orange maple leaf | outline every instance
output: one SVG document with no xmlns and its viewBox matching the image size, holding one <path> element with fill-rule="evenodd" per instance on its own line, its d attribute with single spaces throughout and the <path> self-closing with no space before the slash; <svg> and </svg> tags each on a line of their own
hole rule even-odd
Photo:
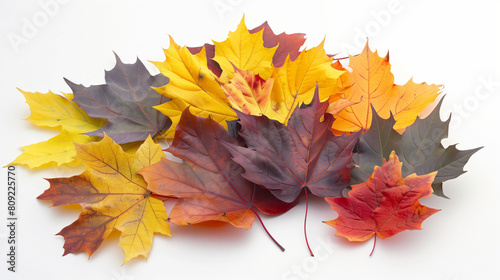
<svg viewBox="0 0 500 280">
<path fill-rule="evenodd" d="M 335 115 L 336 119 L 332 127 L 333 131 L 339 134 L 346 132 L 352 132 L 360 130 L 366 130 L 370 128 L 372 116 L 371 108 L 375 109 L 379 116 L 386 119 L 392 114 L 396 122 L 394 129 L 400 131 L 414 122 L 416 118 L 429 104 L 433 103 L 436 98 L 439 94 L 441 86 L 432 84 L 430 85 L 425 83 L 417 84 L 410 79 L 405 85 L 394 85 L 394 75 L 390 72 L 389 54 L 382 58 L 376 52 L 371 52 L 367 43 L 360 54 L 353 56 L 349 56 L 349 67 L 352 68 L 352 72 L 347 72 L 341 76 L 342 87 L 347 89 L 342 94 L 335 98 L 330 99 L 330 103 L 342 98 L 356 103 L 347 107 Z"/>
<path fill-rule="evenodd" d="M 325 221 L 325 223 L 337 229 L 337 236 L 344 236 L 350 241 L 365 241 L 375 235 L 374 249 L 377 236 L 384 239 L 392 236 L 404 230 L 420 230 L 422 221 L 440 210 L 421 205 L 418 199 L 432 195 L 432 189 L 431 185 L 437 172 L 419 176 L 414 173 L 402 179 L 401 172 L 402 164 L 394 152 L 392 152 L 389 160 L 380 167 L 376 166 L 371 177 L 364 183 L 353 186 L 348 198 L 340 198 L 328 197 L 324 199 L 331 205 L 332 209 L 339 213 L 339 217 L 335 220 Z"/>
</svg>

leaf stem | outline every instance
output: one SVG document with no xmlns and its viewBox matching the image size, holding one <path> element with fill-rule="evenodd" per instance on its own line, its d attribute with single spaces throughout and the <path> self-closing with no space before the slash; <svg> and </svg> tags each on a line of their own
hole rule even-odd
<svg viewBox="0 0 500 280">
<path fill-rule="evenodd" d="M 306 244 L 311 256 L 314 257 L 314 255 L 310 247 L 307 236 L 307 231 L 306 226 L 307 222 L 308 208 L 308 199 L 307 190 L 305 190 L 306 209 L 305 211 L 304 228 L 304 233 Z"/>
<path fill-rule="evenodd" d="M 255 215 L 258 219 L 262 226 L 265 231 L 272 240 L 281 250 L 281 251 L 285 251 L 285 248 L 278 243 L 270 233 L 267 229 L 262 220 L 260 216 L 255 209 L 252 208 L 252 212 L 253 211 Z"/>
<path fill-rule="evenodd" d="M 375 248 L 377 238 L 377 234 L 375 234 L 374 237 L 374 242 L 372 250 L 369 256 L 372 256 L 373 253 Z"/>
</svg>

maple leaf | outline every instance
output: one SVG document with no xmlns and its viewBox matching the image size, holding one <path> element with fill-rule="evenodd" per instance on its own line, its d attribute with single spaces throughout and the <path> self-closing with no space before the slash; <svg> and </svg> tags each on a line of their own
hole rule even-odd
<svg viewBox="0 0 500 280">
<path fill-rule="evenodd" d="M 369 129 L 372 121 L 372 105 L 381 117 L 386 118 L 392 113 L 396 121 L 394 128 L 397 130 L 401 130 L 412 124 L 420 112 L 435 100 L 439 93 L 440 89 L 439 85 L 416 84 L 411 80 L 402 86 L 394 85 L 394 75 L 390 72 L 389 55 L 383 58 L 378 56 L 377 52 L 371 52 L 367 42 L 361 54 L 353 56 L 349 56 L 349 67 L 353 69 L 352 72 L 344 74 L 341 78 L 341 85 L 346 88 L 338 98 L 342 98 L 350 100 L 357 103 L 346 108 L 337 114 L 332 129 L 339 133 L 346 132 L 350 132 Z"/>
<path fill-rule="evenodd" d="M 306 186 L 313 194 L 321 197 L 332 196 L 340 196 L 342 191 L 349 183 L 349 175 L 352 150 L 357 141 L 359 133 L 354 133 L 350 135 L 335 136 L 329 129 L 333 120 L 333 116 L 325 113 L 329 103 L 319 101 L 318 93 L 316 89 L 316 96 L 309 105 L 294 111 L 287 126 L 277 121 L 271 120 L 265 116 L 253 116 L 238 112 L 239 122 L 242 128 L 239 134 L 245 140 L 247 147 L 226 143 L 225 145 L 231 153 L 234 161 L 238 162 L 245 170 L 244 177 L 251 181 L 267 188 L 277 197 L 286 202 L 293 202 Z"/>
<path fill-rule="evenodd" d="M 353 158 L 355 166 L 351 173 L 352 183 L 360 183 L 365 181 L 370 177 L 370 172 L 376 165 L 380 166 L 389 156 L 393 149 L 403 162 L 402 171 L 404 176 L 413 173 L 421 176 L 438 170 L 433 186 L 436 195 L 445 197 L 441 184 L 446 181 L 457 177 L 464 173 L 463 168 L 471 156 L 481 148 L 466 150 L 458 150 L 454 144 L 446 148 L 440 142 L 447 137 L 450 119 L 444 122 L 440 120 L 439 112 L 442 104 L 442 99 L 431 113 L 425 118 L 418 118 L 411 126 L 407 127 L 402 135 L 393 129 L 396 122 L 392 116 L 387 119 L 380 118 L 374 110 L 372 126 L 366 133 L 362 134 L 356 148 L 356 154 Z"/>
<path fill-rule="evenodd" d="M 253 71 L 246 71 L 235 68 L 234 76 L 229 81 L 229 83 L 221 83 L 221 86 L 232 108 L 250 115 L 265 115 L 271 119 L 280 120 L 282 119 L 273 109 L 271 97 L 271 91 L 273 87 L 274 80 L 270 78 L 266 80 L 262 79 L 259 75 L 254 75 Z"/>
<path fill-rule="evenodd" d="M 220 141 L 234 145 L 242 145 L 241 140 L 237 138 L 231 138 L 223 127 L 210 118 L 206 119 L 191 114 L 189 110 L 185 110 L 177 127 L 175 136 L 172 145 L 166 150 L 185 161 L 180 163 L 165 159 L 140 171 L 140 173 L 148 183 L 148 189 L 159 195 L 179 198 L 169 215 L 169 220 L 174 223 L 184 225 L 216 220 L 227 222 L 236 227 L 250 229 L 256 215 L 262 224 L 257 209 L 269 214 L 277 214 L 284 213 L 297 204 L 298 200 L 292 203 L 284 203 L 274 197 L 266 190 L 241 177 L 242 169 L 238 164 L 231 160 L 231 154 L 221 145 Z M 283 248 L 273 239 L 279 247 Z"/>
<path fill-rule="evenodd" d="M 106 84 L 87 87 L 77 84 L 65 79 L 74 94 L 76 103 L 92 117 L 105 119 L 109 121 L 103 128 L 85 134 L 102 137 L 105 133 L 119 144 L 145 140 L 149 136 L 153 137 L 170 127 L 171 122 L 167 117 L 151 107 L 167 102 L 167 98 L 157 93 L 152 87 L 159 87 L 168 83 L 169 79 L 160 74 L 151 76 L 139 58 L 134 64 L 124 64 L 115 53 L 116 63 L 115 68 L 105 72 Z"/>
<path fill-rule="evenodd" d="M 465 173 L 463 168 L 471 156 L 483 147 L 466 150 L 457 150 L 456 145 L 451 145 L 446 148 L 441 144 L 442 140 L 448 137 L 448 129 L 451 116 L 445 122 L 441 121 L 439 113 L 442 102 L 442 99 L 438 105 L 428 117 L 422 119 L 418 118 L 413 125 L 409 126 L 401 136 L 401 140 L 396 144 L 396 154 L 406 155 L 400 157 L 403 164 L 402 174 L 408 174 L 412 173 L 423 174 L 430 173 L 434 171 L 438 171 L 434 183 L 442 183 L 448 180 L 453 179 Z"/>
<path fill-rule="evenodd" d="M 166 212 L 162 201 L 151 196 L 151 192 L 146 187 L 146 182 L 137 172 L 141 169 L 157 162 L 165 156 L 161 150 L 160 145 L 154 143 L 150 135 L 133 156 L 126 154 L 118 144 L 105 134 L 103 139 L 99 142 L 84 145 L 76 144 L 78 159 L 87 167 L 82 174 L 68 178 L 60 178 L 48 179 L 51 187 L 37 198 L 52 201 L 53 206 L 67 205 L 78 203 L 82 205 L 83 209 L 79 217 L 75 222 L 61 230 L 58 234 L 63 236 L 65 240 L 64 246 L 65 250 L 64 255 L 84 251 L 88 253 L 89 257 L 96 251 L 106 237 L 115 229 L 121 231 L 120 246 L 125 254 L 125 262 L 138 256 L 147 257 L 151 247 L 154 233 L 170 235 Z"/>
<path fill-rule="evenodd" d="M 48 93 L 44 94 L 36 92 L 27 92 L 20 90 L 26 99 L 26 103 L 29 105 L 31 113 L 27 120 L 36 125 L 42 127 L 47 127 L 74 132 L 87 132 L 99 129 L 102 125 L 103 121 L 95 118 L 89 117 L 73 100 L 73 94 L 63 93 L 63 96 L 55 94 L 50 91 Z"/>
<path fill-rule="evenodd" d="M 26 97 L 26 103 L 29 105 L 31 113 L 27 120 L 36 125 L 42 127 L 47 127 L 59 130 L 60 134 L 48 140 L 34 144 L 21 147 L 24 151 L 12 162 L 8 165 L 20 164 L 27 165 L 29 169 L 53 166 L 60 166 L 64 164 L 71 165 L 79 163 L 75 158 L 76 152 L 73 142 L 83 144 L 91 142 L 95 139 L 86 135 L 78 134 L 92 131 L 100 128 L 103 124 L 102 120 L 90 117 L 74 103 L 72 94 L 57 95 L 52 92 L 44 93 L 19 91 Z"/>
<path fill-rule="evenodd" d="M 244 147 L 228 143 L 224 143 L 233 157 L 234 161 L 240 164 L 245 170 L 243 177 L 270 190 L 280 200 L 290 203 L 297 199 L 303 191 L 306 196 L 306 210 L 307 208 L 307 189 L 313 194 L 321 197 L 332 196 L 341 196 L 342 190 L 348 186 L 350 179 L 349 174 L 353 148 L 357 141 L 359 133 L 354 133 L 350 135 L 335 136 L 330 129 L 333 119 L 332 114 L 325 114 L 329 103 L 319 101 L 319 94 L 316 88 L 315 97 L 307 108 L 299 108 L 293 112 L 287 126 L 277 121 L 271 120 L 265 116 L 254 116 L 238 113 L 242 130 L 238 133 L 245 141 L 248 147 Z"/>
<path fill-rule="evenodd" d="M 293 61 L 288 57 L 282 67 L 274 69 L 272 77 L 274 81 L 274 85 L 271 94 L 271 98 L 273 105 L 273 110 L 280 116 L 279 121 L 285 124 L 295 108 L 304 104 L 310 104 L 317 86 L 319 89 L 320 100 L 324 101 L 336 95 L 340 94 L 342 87 L 337 84 L 340 77 L 345 71 L 339 70 L 332 67 L 332 59 L 326 55 L 324 48 L 324 41 L 319 45 L 310 49 L 302 51 L 298 57 Z"/>
<path fill-rule="evenodd" d="M 325 223 L 337 229 L 337 236 L 344 236 L 350 241 L 365 241 L 375 235 L 374 248 L 377 236 L 384 239 L 392 236 L 404 230 L 421 230 L 421 223 L 427 218 L 440 210 L 424 206 L 419 203 L 419 199 L 430 196 L 432 192 L 431 185 L 437 172 L 419 176 L 412 174 L 403 178 L 401 174 L 402 164 L 394 152 L 391 152 L 388 162 L 384 161 L 383 165 L 375 167 L 372 176 L 364 183 L 353 186 L 348 198 L 344 197 L 339 198 L 331 197 L 324 198 L 339 215 L 336 220 L 325 221 Z"/>
<path fill-rule="evenodd" d="M 9 165 L 21 164 L 26 165 L 31 169 L 52 166 L 59 166 L 63 164 L 71 166 L 79 164 L 79 162 L 75 157 L 77 153 L 74 143 L 85 144 L 95 140 L 97 140 L 92 137 L 74 132 L 70 132 L 63 130 L 60 134 L 45 141 L 21 147 L 24 152 L 20 155 L 12 162 Z"/>
<path fill-rule="evenodd" d="M 199 53 L 193 55 L 187 47 L 179 47 L 171 37 L 169 49 L 164 50 L 166 57 L 165 62 L 153 62 L 164 75 L 170 78 L 170 82 L 166 85 L 155 90 L 172 100 L 163 104 L 154 107 L 171 119 L 172 125 L 164 135 L 169 138 L 174 137 L 175 129 L 183 112 L 188 106 L 191 113 L 205 118 L 209 116 L 222 125 L 227 128 L 226 122 L 237 119 L 235 112 L 228 105 L 228 101 L 215 76 L 207 66 L 207 58 L 204 47 Z"/>
<path fill-rule="evenodd" d="M 288 34 L 284 32 L 278 35 L 274 33 L 268 23 L 265 22 L 259 26 L 247 31 L 251 34 L 257 33 L 263 29 L 262 37 L 263 41 L 263 47 L 271 49 L 277 46 L 277 47 L 272 60 L 273 67 L 281 67 L 289 55 L 292 61 L 296 59 L 299 54 L 300 47 L 305 43 L 305 34 L 300 33 Z M 207 43 L 202 46 L 196 47 L 187 47 L 192 54 L 199 54 L 204 47 L 206 52 L 207 62 L 207 66 L 213 73 L 219 77 L 221 76 L 222 70 L 217 62 L 213 59 L 215 56 L 215 45 Z"/>
<path fill-rule="evenodd" d="M 301 33 L 287 34 L 284 32 L 278 35 L 275 34 L 267 22 L 265 22 L 257 27 L 248 31 L 252 34 L 263 30 L 263 37 L 264 47 L 268 48 L 272 48 L 277 47 L 272 60 L 274 67 L 278 68 L 282 66 L 285 62 L 286 58 L 289 57 L 291 61 L 294 61 L 300 54 L 299 50 L 305 41 L 305 34 Z"/>
<path fill-rule="evenodd" d="M 234 67 L 247 71 L 251 71 L 265 79 L 269 78 L 272 73 L 272 65 L 273 59 L 277 46 L 271 48 L 267 48 L 264 46 L 263 35 L 264 30 L 261 30 L 252 34 L 248 30 L 245 24 L 243 17 L 237 29 L 233 32 L 229 32 L 228 37 L 224 42 L 214 42 L 215 48 L 215 55 L 213 59 L 219 64 L 222 70 L 222 75 L 223 79 L 228 78 L 232 78 L 234 71 Z"/>
</svg>

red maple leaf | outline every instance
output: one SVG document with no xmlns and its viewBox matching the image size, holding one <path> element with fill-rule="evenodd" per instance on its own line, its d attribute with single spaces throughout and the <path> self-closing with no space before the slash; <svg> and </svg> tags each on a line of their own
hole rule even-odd
<svg viewBox="0 0 500 280">
<path fill-rule="evenodd" d="M 431 185 L 437 172 L 419 176 L 414 173 L 402 179 L 401 170 L 402 164 L 394 152 L 392 152 L 389 160 L 380 167 L 376 166 L 370 178 L 364 183 L 353 186 L 348 198 L 328 197 L 324 198 L 339 215 L 337 219 L 324 222 L 337 229 L 337 236 L 344 236 L 350 241 L 365 241 L 375 235 L 374 248 L 376 243 L 376 236 L 385 239 L 405 230 L 421 230 L 421 223 L 427 218 L 440 210 L 424 206 L 419 203 L 419 198 L 428 197 L 433 193 Z"/>
</svg>

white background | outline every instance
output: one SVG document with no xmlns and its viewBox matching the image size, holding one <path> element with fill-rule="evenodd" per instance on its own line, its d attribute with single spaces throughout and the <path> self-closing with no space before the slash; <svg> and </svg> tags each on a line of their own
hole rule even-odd
<svg viewBox="0 0 500 280">
<path fill-rule="evenodd" d="M 63 238 L 54 234 L 78 218 L 79 210 L 68 207 L 49 208 L 49 203 L 35 200 L 49 185 L 43 178 L 70 176 L 79 171 L 53 168 L 36 171 L 18 168 L 18 273 L 9 273 L 6 265 L 7 227 L 0 226 L 0 277 L 10 279 L 147 279 L 153 277 L 172 279 L 440 279 L 448 280 L 491 279 L 499 276 L 500 230 L 500 194 L 498 180 L 498 133 L 500 96 L 500 29 L 498 1 L 311 1 L 260 1 L 240 0 L 176 1 L 62 1 L 45 11 L 41 4 L 49 1 L 0 1 L 0 79 L 2 138 L 1 166 L 7 164 L 21 153 L 19 147 L 45 140 L 55 135 L 55 131 L 37 128 L 25 120 L 29 115 L 29 109 L 17 87 L 26 91 L 70 92 L 62 77 L 87 86 L 104 83 L 104 71 L 114 67 L 113 50 L 127 63 L 133 63 L 138 56 L 153 74 L 159 72 L 148 61 L 164 61 L 163 48 L 168 48 L 168 34 L 180 45 L 197 46 L 211 40 L 224 41 L 229 31 L 235 30 L 243 14 L 250 29 L 267 20 L 276 33 L 306 33 L 306 47 L 314 47 L 326 38 L 325 47 L 328 53 L 359 53 L 367 36 L 371 47 L 383 55 L 389 50 L 396 83 L 403 84 L 412 77 L 415 82 L 442 84 L 446 95 L 442 110 L 442 119 L 453 113 L 450 135 L 444 145 L 459 143 L 458 149 L 467 149 L 485 145 L 466 165 L 467 174 L 444 184 L 449 200 L 436 197 L 421 200 L 423 204 L 443 210 L 423 222 L 423 231 L 406 231 L 384 240 L 378 240 L 374 255 L 369 257 L 373 240 L 359 244 L 350 243 L 343 238 L 334 236 L 336 230 L 320 222 L 338 216 L 328 205 L 317 198 L 310 203 L 308 230 L 311 246 L 318 256 L 310 258 L 304 242 L 302 227 L 305 202 L 280 217 L 264 217 L 267 227 L 287 250 L 283 253 L 270 241 L 257 221 L 249 232 L 227 226 L 217 228 L 171 227 L 173 238 L 156 236 L 148 260 L 134 260 L 122 266 L 124 256 L 118 245 L 117 235 L 106 241 L 90 259 L 83 253 L 62 257 Z M 1 178 L 0 225 L 6 224 L 6 169 Z M 21 43 L 10 42 L 13 36 L 24 38 Z M 37 30 L 22 30 L 33 23 Z"/>
</svg>

